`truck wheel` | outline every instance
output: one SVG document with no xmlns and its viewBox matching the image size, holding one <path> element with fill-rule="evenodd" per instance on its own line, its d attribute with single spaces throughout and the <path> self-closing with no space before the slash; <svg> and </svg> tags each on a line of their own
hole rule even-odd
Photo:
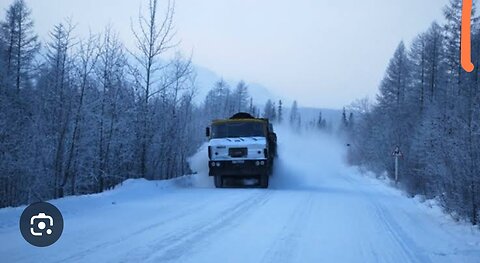
<svg viewBox="0 0 480 263">
<path fill-rule="evenodd" d="M 259 183 L 261 188 L 268 188 L 269 182 L 269 175 L 265 174 L 263 175 L 261 175 L 259 179 Z"/>
<path fill-rule="evenodd" d="M 214 176 L 214 183 L 216 188 L 223 188 L 223 180 L 222 176 L 218 175 L 216 176 Z"/>
</svg>

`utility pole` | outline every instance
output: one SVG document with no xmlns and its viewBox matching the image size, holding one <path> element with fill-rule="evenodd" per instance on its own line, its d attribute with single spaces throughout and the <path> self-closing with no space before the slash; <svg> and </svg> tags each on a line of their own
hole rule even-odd
<svg viewBox="0 0 480 263">
<path fill-rule="evenodd" d="M 400 152 L 399 146 L 396 146 L 392 154 L 394 156 L 395 160 L 395 184 L 399 183 L 398 182 L 399 176 L 399 166 L 398 168 L 399 162 L 399 157 L 401 157 L 403 156 L 401 150 Z"/>
</svg>

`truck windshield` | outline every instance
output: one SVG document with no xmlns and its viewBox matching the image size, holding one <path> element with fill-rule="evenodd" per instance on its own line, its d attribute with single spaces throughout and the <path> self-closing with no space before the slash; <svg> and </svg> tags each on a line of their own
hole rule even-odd
<svg viewBox="0 0 480 263">
<path fill-rule="evenodd" d="M 212 124 L 212 138 L 216 138 L 249 137 L 260 136 L 265 137 L 265 125 L 260 122 L 227 122 L 229 123 Z"/>
</svg>

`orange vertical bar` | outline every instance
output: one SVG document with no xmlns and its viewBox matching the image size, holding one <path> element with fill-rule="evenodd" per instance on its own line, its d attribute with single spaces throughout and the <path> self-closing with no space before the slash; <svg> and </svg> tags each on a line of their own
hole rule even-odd
<svg viewBox="0 0 480 263">
<path fill-rule="evenodd" d="M 460 47 L 461 51 L 461 65 L 464 70 L 471 73 L 474 69 L 474 65 L 471 61 L 471 20 L 472 4 L 472 0 L 463 0 L 462 10 L 461 39 Z"/>
</svg>

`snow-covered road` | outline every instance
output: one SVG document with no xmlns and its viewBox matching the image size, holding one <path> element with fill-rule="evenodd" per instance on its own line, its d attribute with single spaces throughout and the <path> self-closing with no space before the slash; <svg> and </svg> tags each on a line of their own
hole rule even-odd
<svg viewBox="0 0 480 263">
<path fill-rule="evenodd" d="M 63 235 L 58 242 L 47 248 L 35 248 L 24 241 L 18 229 L 18 220 L 23 208 L 0 209 L 0 262 L 292 262 L 480 262 L 480 235 L 478 230 L 463 224 L 454 223 L 439 212 L 435 207 L 431 209 L 414 199 L 410 199 L 381 181 L 360 175 L 355 169 L 346 167 L 342 160 L 343 146 L 325 138 L 319 139 L 310 135 L 302 135 L 301 140 L 288 133 L 281 133 L 280 157 L 270 189 L 215 189 L 211 187 L 211 179 L 204 176 L 204 154 L 200 154 L 191 162 L 200 174 L 169 182 L 149 182 L 142 180 L 131 180 L 115 190 L 96 195 L 72 197 L 52 201 L 63 213 L 65 224 Z"/>
</svg>

